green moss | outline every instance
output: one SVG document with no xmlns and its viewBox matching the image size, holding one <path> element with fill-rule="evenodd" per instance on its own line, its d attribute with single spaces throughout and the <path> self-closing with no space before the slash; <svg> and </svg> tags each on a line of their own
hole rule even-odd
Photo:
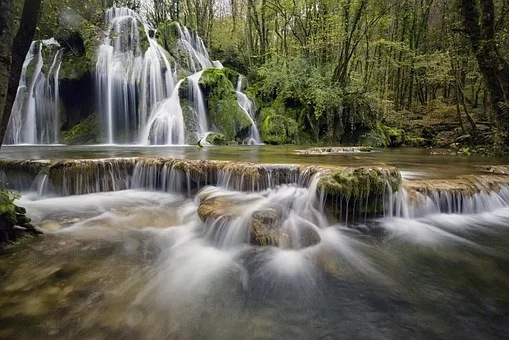
<svg viewBox="0 0 509 340">
<path fill-rule="evenodd" d="M 225 136 L 227 140 L 242 139 L 242 132 L 245 132 L 251 125 L 250 120 L 238 105 L 235 89 L 233 85 L 226 75 L 227 69 L 222 69 L 208 68 L 203 73 L 199 81 L 201 87 L 208 103 L 208 117 L 211 124 Z"/>
<path fill-rule="evenodd" d="M 165 50 L 170 51 L 174 48 L 177 42 L 178 38 L 178 23 L 174 21 L 165 21 L 158 24 L 156 36 L 158 42 Z"/>
<path fill-rule="evenodd" d="M 81 79 L 88 71 L 89 73 L 90 66 L 86 57 L 84 54 L 78 55 L 70 51 L 66 51 L 63 56 L 62 62 L 59 74 L 59 79 Z"/>
<path fill-rule="evenodd" d="M 349 215 L 378 214 L 383 213 L 383 203 L 385 195 L 390 192 L 395 192 L 401 187 L 401 177 L 399 172 L 394 168 L 361 167 L 359 168 L 347 168 L 337 169 L 321 176 L 318 183 L 318 189 L 323 191 L 328 196 L 327 204 L 331 210 L 347 216 Z"/>
<path fill-rule="evenodd" d="M 270 144 L 294 144 L 297 142 L 298 130 L 298 124 L 292 119 L 275 113 L 273 109 L 267 108 L 262 111 L 261 117 L 264 117 L 261 129 L 261 135 L 264 142 Z"/>
<path fill-rule="evenodd" d="M 63 56 L 59 76 L 60 79 L 80 79 L 85 73 L 94 71 L 97 59 L 97 50 L 100 44 L 100 28 L 83 19 L 79 23 L 79 24 L 70 28 L 60 28 L 55 35 L 62 46 L 67 48 Z"/>
<path fill-rule="evenodd" d="M 227 144 L 227 140 L 225 136 L 223 134 L 219 133 L 211 133 L 207 135 L 206 141 L 211 144 L 216 145 L 225 145 Z"/>
<path fill-rule="evenodd" d="M 405 138 L 405 145 L 413 147 L 423 147 L 430 144 L 430 141 L 422 137 L 410 136 L 407 135 Z"/>
<path fill-rule="evenodd" d="M 93 144 L 99 142 L 100 130 L 98 118 L 93 114 L 88 117 L 83 121 L 74 126 L 71 130 L 63 133 L 63 142 L 70 145 L 87 144 Z"/>
</svg>

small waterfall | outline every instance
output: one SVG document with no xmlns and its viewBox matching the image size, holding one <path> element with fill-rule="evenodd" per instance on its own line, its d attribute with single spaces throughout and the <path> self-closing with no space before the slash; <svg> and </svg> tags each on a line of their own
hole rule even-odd
<svg viewBox="0 0 509 340">
<path fill-rule="evenodd" d="M 195 73 L 209 67 L 215 67 L 214 63 L 211 61 L 202 39 L 194 32 L 191 32 L 187 27 L 183 26 L 177 25 L 179 40 L 180 45 L 187 51 L 188 57 L 188 61 L 191 72 Z M 218 66 L 221 64 L 215 64 Z"/>
<path fill-rule="evenodd" d="M 207 111 L 204 97 L 199 85 L 199 81 L 204 71 L 202 70 L 192 75 L 187 78 L 189 83 L 188 92 L 188 97 L 193 101 L 194 107 L 196 114 L 196 120 L 198 124 L 199 131 L 197 131 L 200 138 L 203 138 L 208 131 Z"/>
<path fill-rule="evenodd" d="M 437 214 L 462 214 L 471 215 L 484 213 L 509 206 L 509 190 L 508 179 L 504 176 L 473 176 L 464 178 L 443 181 L 439 180 L 415 181 L 409 181 L 396 193 L 387 197 L 387 207 L 386 218 L 417 218 Z"/>
<path fill-rule="evenodd" d="M 240 75 L 237 81 L 236 88 L 237 101 L 239 106 L 246 115 L 252 124 L 250 130 L 250 134 L 246 144 L 261 144 L 261 138 L 258 129 L 254 120 L 256 109 L 253 103 L 242 91 L 242 85 L 243 77 L 244 76 Z"/>
<path fill-rule="evenodd" d="M 57 41 L 53 39 L 32 42 L 24 62 L 17 92 L 4 140 L 4 144 L 50 144 L 59 143 L 60 105 L 58 76 L 62 60 L 63 51 Z M 58 49 L 53 55 L 51 65 L 44 74 L 44 52 Z"/>
<path fill-rule="evenodd" d="M 179 92 L 180 86 L 183 81 L 182 79 L 176 85 L 170 97 L 156 104 L 153 109 L 142 133 L 140 140 L 141 144 L 185 144 L 185 129 L 184 120 L 180 103 Z"/>
</svg>

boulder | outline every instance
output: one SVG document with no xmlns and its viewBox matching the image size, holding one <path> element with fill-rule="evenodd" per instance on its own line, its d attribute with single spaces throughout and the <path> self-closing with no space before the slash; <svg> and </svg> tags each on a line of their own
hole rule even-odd
<svg viewBox="0 0 509 340">
<path fill-rule="evenodd" d="M 198 209 L 198 214 L 201 220 L 205 222 L 210 219 L 216 219 L 223 218 L 229 220 L 235 217 L 235 213 L 231 210 L 232 202 L 227 199 L 223 197 L 200 197 L 200 203 Z"/>
<path fill-rule="evenodd" d="M 276 247 L 280 245 L 281 236 L 281 213 L 275 209 L 270 208 L 266 209 L 260 210 L 254 212 L 251 217 L 249 232 L 251 244 L 261 246 L 267 246 L 271 245 Z"/>
</svg>

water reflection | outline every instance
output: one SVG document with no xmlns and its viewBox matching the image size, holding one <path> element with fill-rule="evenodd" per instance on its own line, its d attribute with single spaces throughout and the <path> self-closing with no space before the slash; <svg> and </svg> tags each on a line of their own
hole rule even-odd
<svg viewBox="0 0 509 340">
<path fill-rule="evenodd" d="M 466 157 L 435 154 L 431 150 L 406 148 L 402 149 L 387 149 L 370 152 L 343 153 L 315 155 L 302 155 L 296 150 L 302 150 L 305 146 L 275 146 L 263 145 L 207 146 L 199 149 L 196 145 L 182 146 L 150 146 L 128 145 L 98 145 L 76 146 L 52 145 L 36 146 L 21 145 L 17 146 L 2 146 L 0 153 L 0 159 L 78 159 L 124 157 L 162 157 L 196 159 L 230 160 L 261 163 L 290 164 L 308 164 L 342 166 L 373 166 L 383 164 L 395 166 L 410 178 L 430 177 L 437 178 L 450 178 L 462 174 L 469 174 L 477 172 L 479 166 L 487 165 L 487 159 L 480 157 Z M 490 158 L 488 164 L 509 164 L 509 159 L 496 159 Z"/>
</svg>

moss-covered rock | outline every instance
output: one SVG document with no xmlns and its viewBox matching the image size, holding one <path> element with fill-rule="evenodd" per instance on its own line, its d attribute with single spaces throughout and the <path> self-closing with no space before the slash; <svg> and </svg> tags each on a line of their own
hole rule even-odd
<svg viewBox="0 0 509 340">
<path fill-rule="evenodd" d="M 208 68 L 203 73 L 199 81 L 200 86 L 206 98 L 208 105 L 208 117 L 211 124 L 219 131 L 224 134 L 227 140 L 243 139 L 242 132 L 246 133 L 251 125 L 250 120 L 238 105 L 235 89 L 233 85 L 226 75 L 227 69 L 220 69 Z"/>
<path fill-rule="evenodd" d="M 298 128 L 298 124 L 293 119 L 277 114 L 273 110 L 269 109 L 264 109 L 265 112 L 261 115 L 265 117 L 262 124 L 261 131 L 261 136 L 264 142 L 268 144 L 293 144 L 297 143 Z"/>
<path fill-rule="evenodd" d="M 172 51 L 175 47 L 178 40 L 178 32 L 179 26 L 178 22 L 172 21 L 165 21 L 158 24 L 156 36 L 158 42 L 164 49 L 168 51 Z"/>
<path fill-rule="evenodd" d="M 211 144 L 216 145 L 225 145 L 227 144 L 227 140 L 225 136 L 223 134 L 219 133 L 211 133 L 207 135 L 206 141 Z"/>
<path fill-rule="evenodd" d="M 42 232 L 33 226 L 30 218 L 26 217 L 26 209 L 18 206 L 13 202 L 20 197 L 18 194 L 12 191 L 4 189 L 0 189 L 0 251 L 8 243 L 14 242 L 19 239 L 28 236 L 32 236 L 42 234 Z"/>
<path fill-rule="evenodd" d="M 96 115 L 91 115 L 83 121 L 74 126 L 71 130 L 63 133 L 63 142 L 70 145 L 87 144 L 94 144 L 100 142 L 100 130 L 99 121 Z"/>
<path fill-rule="evenodd" d="M 61 46 L 66 47 L 62 60 L 59 76 L 60 79 L 80 79 L 88 72 L 94 72 L 97 59 L 97 50 L 100 44 L 100 29 L 91 23 L 78 16 L 78 18 L 71 24 L 64 21 L 55 35 Z"/>
</svg>

